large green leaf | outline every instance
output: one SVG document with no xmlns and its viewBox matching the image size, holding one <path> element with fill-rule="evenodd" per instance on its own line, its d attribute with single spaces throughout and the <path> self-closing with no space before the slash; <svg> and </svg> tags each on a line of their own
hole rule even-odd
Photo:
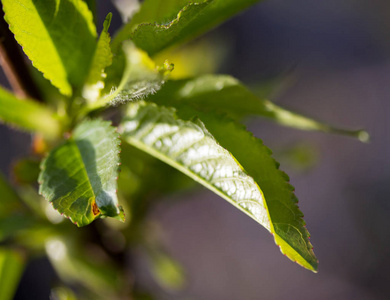
<svg viewBox="0 0 390 300">
<path fill-rule="evenodd" d="M 272 151 L 265 146 L 260 139 L 254 137 L 252 133 L 248 132 L 244 126 L 236 122 L 232 119 L 210 112 L 206 113 L 189 109 L 180 109 L 178 112 L 179 116 L 184 119 L 191 118 L 195 115 L 201 119 L 210 132 L 222 146 L 230 151 L 248 173 L 262 189 L 265 199 L 266 206 L 268 210 L 271 223 L 271 231 L 274 236 L 276 244 L 280 247 L 281 252 L 295 262 L 311 270 L 316 271 L 318 263 L 313 251 L 313 248 L 309 240 L 310 236 L 306 228 L 302 213 L 299 209 L 297 205 L 298 200 L 293 192 L 295 188 L 288 183 L 289 177 L 283 172 L 279 170 L 279 164 L 271 157 Z"/>
<path fill-rule="evenodd" d="M 59 135 L 61 130 L 59 119 L 52 111 L 32 100 L 26 99 L 21 100 L 17 98 L 12 94 L 1 88 L 0 89 L 0 121 L 20 129 L 35 132 L 39 132 L 49 137 L 55 137 Z"/>
<path fill-rule="evenodd" d="M 123 45 L 123 52 L 117 56 L 114 62 L 113 69 L 115 69 L 117 64 L 125 63 L 125 67 L 120 81 L 118 85 L 112 87 L 110 93 L 95 102 L 91 103 L 85 110 L 89 111 L 109 105 L 113 106 L 136 100 L 143 99 L 152 94 L 158 91 L 165 82 L 168 74 L 169 74 L 173 67 L 167 62 L 162 66 L 156 66 L 155 64 L 144 51 L 138 49 L 130 42 L 125 42 Z"/>
<path fill-rule="evenodd" d="M 13 299 L 14 295 L 24 268 L 25 260 L 21 254 L 17 251 L 9 249 L 4 248 L 0 248 L 0 300 L 9 300 Z"/>
<path fill-rule="evenodd" d="M 81 0 L 55 0 L 49 1 L 27 0 L 2 0 L 3 8 L 5 12 L 5 19 L 10 24 L 10 29 L 14 34 L 16 39 L 32 62 L 35 67 L 43 73 L 46 78 L 64 94 L 70 96 L 73 88 L 81 87 L 88 73 L 91 60 L 95 51 L 96 43 L 96 30 L 93 20 L 92 14 L 88 9 L 87 4 Z"/>
<path fill-rule="evenodd" d="M 288 110 L 281 107 L 267 100 L 257 97 L 235 78 L 227 75 L 205 75 L 197 78 L 184 80 L 168 81 L 157 94 L 149 96 L 147 100 L 163 105 L 171 106 L 190 105 L 199 110 L 208 111 L 217 111 L 228 114 L 231 117 L 238 120 L 248 116 L 262 116 L 274 121 L 282 125 L 302 130 L 317 131 L 345 135 L 357 138 L 362 141 L 366 142 L 369 137 L 368 133 L 362 130 L 349 130 L 338 128 Z"/>
<path fill-rule="evenodd" d="M 160 0 L 146 0 L 138 14 L 134 16 L 134 19 L 123 28 L 118 34 L 114 40 L 114 49 L 116 49 L 122 41 L 131 38 L 138 47 L 153 55 L 166 48 L 189 40 L 217 25 L 238 12 L 259 1 L 260 0 L 210 0 L 189 2 L 191 1 L 175 0 L 166 1 Z"/>
<path fill-rule="evenodd" d="M 103 26 L 103 31 L 102 31 L 98 41 L 96 50 L 92 61 L 90 70 L 86 81 L 86 85 L 83 90 L 83 96 L 89 101 L 96 101 L 100 95 L 100 91 L 104 88 L 104 80 L 107 74 L 104 72 L 106 68 L 112 64 L 112 54 L 110 46 L 111 38 L 108 32 L 110 26 L 112 15 L 110 12 L 106 17 Z"/>
<path fill-rule="evenodd" d="M 277 164 L 271 156 L 270 150 L 264 146 L 260 140 L 256 139 L 241 126 L 230 120 L 211 113 L 206 114 L 200 113 L 201 119 L 192 118 L 194 111 L 188 110 L 183 112 L 184 118 L 178 118 L 174 109 L 161 107 L 143 102 L 130 104 L 121 128 L 123 139 L 132 145 L 158 158 L 189 176 L 226 200 L 261 224 L 274 235 L 276 242 L 290 259 L 311 270 L 315 271 L 317 267 L 317 262 L 308 239 L 308 233 L 304 226 L 301 213 L 295 204 L 297 200 L 293 193 L 293 188 L 287 183 L 288 177 L 277 168 Z"/>
<path fill-rule="evenodd" d="M 67 217 L 73 222 L 79 226 L 87 225 L 97 218 L 108 216 L 123 219 L 123 214 L 118 206 L 118 202 L 116 193 L 119 159 L 119 138 L 115 128 L 110 126 L 110 122 L 98 120 L 85 121 L 76 127 L 71 137 L 63 144 L 51 151 L 42 164 L 42 170 L 39 177 L 40 187 L 39 191 L 46 199 L 52 203 L 54 208 Z"/>
</svg>

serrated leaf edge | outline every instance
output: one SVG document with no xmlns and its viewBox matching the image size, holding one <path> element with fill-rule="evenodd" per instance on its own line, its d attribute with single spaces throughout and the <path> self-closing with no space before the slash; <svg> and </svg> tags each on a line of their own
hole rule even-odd
<svg viewBox="0 0 390 300">
<path fill-rule="evenodd" d="M 71 222 L 79 227 L 82 227 L 70 216 L 68 216 L 63 213 L 59 212 L 58 209 L 54 208 L 53 201 L 49 201 L 46 195 L 42 192 L 41 187 L 44 183 L 44 180 L 41 179 L 41 174 L 45 171 L 45 167 L 46 161 L 50 153 L 51 152 L 47 152 L 45 156 L 42 160 L 40 164 L 40 168 L 41 172 L 38 178 L 39 189 L 39 193 L 46 201 L 52 205 L 53 209 L 57 211 L 62 216 L 70 220 Z M 120 171 L 120 167 L 121 163 L 120 158 L 121 148 L 120 150 L 121 140 L 120 134 L 118 131 L 118 127 L 112 126 L 112 122 L 97 119 L 93 120 L 89 120 L 83 121 L 91 123 L 104 121 L 101 123 L 107 124 L 107 128 L 112 128 L 112 133 L 116 136 L 117 142 L 116 147 L 118 159 L 118 163 L 117 170 L 118 176 L 114 179 L 118 180 L 119 175 Z M 125 222 L 125 214 L 123 210 L 118 203 L 117 207 L 119 211 L 118 216 L 120 221 Z M 60 147 L 66 143 L 72 136 L 73 133 L 67 137 L 66 141 L 56 147 Z M 106 217 L 101 214 L 99 209 L 99 214 L 95 216 L 94 220 L 92 222 L 99 217 Z M 123 213 L 123 218 L 120 218 L 121 212 Z M 95 200 L 92 202 L 97 204 Z M 53 151 L 55 149 L 55 148 L 51 150 Z M 90 177 L 87 175 L 88 179 Z M 92 192 L 94 190 L 91 188 Z M 117 195 L 117 190 L 115 192 Z M 112 217 L 115 218 L 117 217 Z"/>
</svg>

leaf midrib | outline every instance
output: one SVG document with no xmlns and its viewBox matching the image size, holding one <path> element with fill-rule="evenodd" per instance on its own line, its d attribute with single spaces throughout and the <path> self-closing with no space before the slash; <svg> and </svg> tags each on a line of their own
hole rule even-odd
<svg viewBox="0 0 390 300">
<path fill-rule="evenodd" d="M 258 223 L 259 221 L 249 212 L 238 204 L 238 202 L 236 202 L 231 199 L 219 189 L 212 185 L 206 180 L 194 172 L 188 169 L 184 166 L 168 156 L 158 151 L 152 147 L 145 144 L 130 136 L 124 136 L 125 140 L 129 143 L 141 150 L 159 159 L 172 167 L 177 169 L 197 182 L 201 184 L 216 194 L 221 197 L 240 210 L 246 214 Z M 264 200 L 264 194 L 258 186 L 256 182 L 254 182 L 258 188 Z M 245 172 L 241 166 L 240 167 L 244 173 Z M 267 213 L 269 218 L 268 210 L 267 208 Z M 270 222 L 271 224 L 271 220 L 269 217 Z M 264 228 L 268 230 L 265 226 Z"/>
<path fill-rule="evenodd" d="M 86 164 L 81 153 L 80 149 L 77 144 L 76 139 L 72 138 L 72 141 L 75 145 L 78 151 L 76 151 L 77 155 L 78 155 L 82 162 L 83 168 L 81 168 L 85 173 L 85 174 L 88 179 L 87 181 L 89 186 L 91 190 L 95 201 L 96 201 L 96 195 L 92 185 L 91 184 L 91 179 L 87 171 Z"/>
</svg>

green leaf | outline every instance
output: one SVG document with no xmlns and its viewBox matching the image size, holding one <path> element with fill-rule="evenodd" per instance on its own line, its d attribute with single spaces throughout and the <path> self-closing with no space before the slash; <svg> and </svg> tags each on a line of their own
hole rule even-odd
<svg viewBox="0 0 390 300">
<path fill-rule="evenodd" d="M 40 186 L 39 191 L 53 206 L 57 210 L 79 226 L 85 226 L 97 218 L 108 216 L 124 220 L 124 216 L 119 207 L 116 193 L 119 159 L 118 155 L 120 142 L 115 128 L 110 126 L 110 122 L 98 120 L 92 121 L 85 121 L 76 127 L 71 137 L 63 144 L 51 151 L 41 166 L 42 170 L 39 178 Z"/>
<path fill-rule="evenodd" d="M 96 46 L 96 30 L 93 20 L 92 14 L 89 10 L 87 4 L 81 0 L 61 0 L 47 1 L 25 0 L 2 0 L 3 8 L 5 12 L 5 19 L 10 26 L 10 30 L 14 33 L 16 39 L 32 62 L 35 67 L 43 73 L 46 78 L 64 94 L 68 96 L 72 95 L 72 89 L 81 87 L 84 82 L 89 70 L 90 65 Z"/>
<path fill-rule="evenodd" d="M 100 92 L 104 87 L 104 80 L 107 74 L 103 72 L 106 68 L 112 64 L 112 54 L 110 46 L 111 38 L 108 32 L 112 17 L 112 13 L 109 13 L 106 17 L 103 26 L 103 30 L 98 41 L 96 50 L 94 56 L 92 60 L 91 67 L 89 74 L 86 81 L 86 85 L 83 90 L 83 97 L 90 101 L 95 101 L 100 97 Z"/>
<path fill-rule="evenodd" d="M 123 55 L 125 55 L 125 68 L 120 83 L 112 88 L 110 93 L 96 102 L 90 104 L 85 110 L 89 111 L 100 108 L 108 105 L 113 106 L 136 100 L 144 99 L 145 97 L 158 91 L 165 82 L 168 75 L 173 68 L 167 61 L 163 66 L 156 66 L 154 62 L 150 59 L 146 53 L 138 49 L 131 42 L 125 42 L 123 45 Z M 119 56 L 117 60 L 122 59 Z"/>
<path fill-rule="evenodd" d="M 60 133 L 61 126 L 58 118 L 52 111 L 32 100 L 26 99 L 18 99 L 12 94 L 1 88 L 0 89 L 0 121 L 17 128 L 29 131 L 42 133 L 43 134 L 50 138 L 57 137 Z"/>
<path fill-rule="evenodd" d="M 149 53 L 149 55 L 153 55 L 166 48 L 189 40 L 210 29 L 242 10 L 260 0 L 210 0 L 190 2 L 191 1 L 175 0 L 166 1 L 160 0 L 146 0 L 138 14 L 134 16 L 134 20 L 124 26 L 114 40 L 114 49 L 116 49 L 122 41 L 131 38 L 138 47 Z"/>
<path fill-rule="evenodd" d="M 93 16 L 93 20 L 96 25 L 97 22 L 97 9 L 96 0 L 83 0 L 87 5 Z"/>
<path fill-rule="evenodd" d="M 241 126 L 229 119 L 210 113 L 199 113 L 200 119 L 195 118 L 189 121 L 193 114 L 193 109 L 182 118 L 177 117 L 174 109 L 161 107 L 143 102 L 130 104 L 125 119 L 121 126 L 123 133 L 123 139 L 132 145 L 169 164 L 203 185 L 226 200 L 261 224 L 274 235 L 276 243 L 281 247 L 281 251 L 294 261 L 311 270 L 315 271 L 317 267 L 317 262 L 308 239 L 309 235 L 304 226 L 301 213 L 296 206 L 297 201 L 293 193 L 293 188 L 287 183 L 288 177 L 277 168 L 277 164 L 271 156 L 270 150 L 264 146 L 260 140 L 256 139 Z"/>
<path fill-rule="evenodd" d="M 225 75 L 205 75 L 197 78 L 184 80 L 168 81 L 156 95 L 151 95 L 148 100 L 160 104 L 170 106 L 190 105 L 199 110 L 206 111 L 218 111 L 224 113 L 237 120 L 241 119 L 248 116 L 260 116 L 265 117 L 282 125 L 302 130 L 315 131 L 338 134 L 349 136 L 356 138 L 363 142 L 367 142 L 369 137 L 368 133 L 363 130 L 348 130 L 334 127 L 288 110 L 276 105 L 270 101 L 263 99 L 257 97 L 235 78 Z"/>
<path fill-rule="evenodd" d="M 281 252 L 293 261 L 310 270 L 316 271 L 318 263 L 313 251 L 313 248 L 309 240 L 310 236 L 305 226 L 302 213 L 299 209 L 297 205 L 298 200 L 293 192 L 294 188 L 288 183 L 289 177 L 283 172 L 279 170 L 279 164 L 271 156 L 272 152 L 263 144 L 261 140 L 254 137 L 245 127 L 231 119 L 220 115 L 208 112 L 206 113 L 190 109 L 186 110 L 177 111 L 181 118 L 189 118 L 197 115 L 204 123 L 210 132 L 218 141 L 222 147 L 228 149 L 246 171 L 255 181 L 261 188 L 264 196 L 271 223 L 271 231 L 274 236 L 276 244 L 280 247 Z"/>
<path fill-rule="evenodd" d="M 9 300 L 13 299 L 15 293 L 18 286 L 19 281 L 21 277 L 25 263 L 25 259 L 23 257 L 18 251 L 4 248 L 0 248 L 0 299 L 5 300 Z"/>
</svg>

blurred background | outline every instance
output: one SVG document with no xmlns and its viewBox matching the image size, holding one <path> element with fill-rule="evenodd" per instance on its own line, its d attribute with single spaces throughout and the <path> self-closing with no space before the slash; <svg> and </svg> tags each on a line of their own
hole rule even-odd
<svg viewBox="0 0 390 300">
<path fill-rule="evenodd" d="M 281 255 L 271 236 L 257 224 L 219 197 L 204 189 L 173 195 L 175 201 L 165 201 L 154 208 L 149 218 L 159 224 L 164 234 L 164 245 L 184 268 L 187 282 L 182 290 L 169 293 L 162 290 L 151 277 L 142 254 L 136 251 L 136 275 L 144 288 L 153 291 L 157 299 L 213 300 L 258 299 L 390 299 L 389 275 L 390 263 L 390 230 L 388 224 L 390 213 L 390 101 L 390 2 L 386 0 L 334 0 L 322 1 L 300 0 L 270 0 L 258 4 L 204 36 L 199 42 L 212 50 L 205 50 L 203 69 L 230 74 L 240 79 L 258 93 L 267 96 L 280 105 L 338 126 L 354 129 L 365 128 L 371 135 L 370 143 L 364 144 L 350 138 L 318 133 L 309 133 L 281 127 L 259 119 L 247 121 L 249 128 L 273 150 L 275 158 L 281 162 L 281 169 L 289 174 L 311 235 L 315 253 L 320 261 L 318 275 L 303 269 Z M 47 299 L 55 273 L 46 259 L 36 259 L 29 264 L 24 274 L 15 299 Z M 8 175 L 11 162 L 29 152 L 30 139 L 27 135 L 0 125 L 0 169 Z M 115 7 L 108 1 L 98 1 L 100 25 L 107 12 L 112 11 L 114 16 L 110 31 L 114 32 L 121 24 L 121 18 Z M 7 85 L 4 75 L 0 74 L 2 85 Z M 210 67 L 210 57 L 215 58 L 215 65 Z"/>
</svg>

